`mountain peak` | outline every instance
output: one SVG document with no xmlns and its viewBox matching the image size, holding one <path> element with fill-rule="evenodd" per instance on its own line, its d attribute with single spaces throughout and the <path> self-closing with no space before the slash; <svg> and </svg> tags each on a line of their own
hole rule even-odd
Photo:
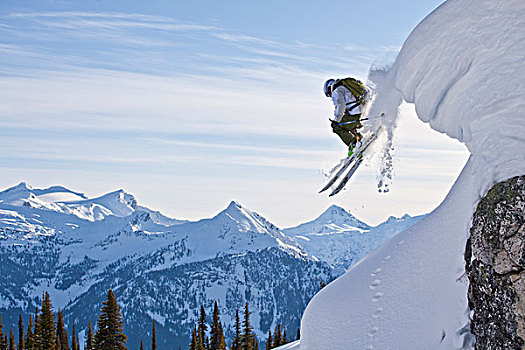
<svg viewBox="0 0 525 350">
<path fill-rule="evenodd" d="M 19 184 L 9 188 L 0 193 L 14 192 L 31 191 L 32 189 L 32 187 L 25 182 L 20 182 Z"/>
<path fill-rule="evenodd" d="M 219 216 L 226 215 L 237 220 L 242 220 L 247 219 L 252 220 L 253 218 L 252 212 L 248 209 L 242 206 L 238 201 L 234 200 L 232 200 L 227 207 L 227 208 L 222 211 L 217 215 Z"/>
<path fill-rule="evenodd" d="M 0 192 L 0 202 L 17 206 L 23 205 L 31 197 L 35 197 L 32 193 L 32 187 L 25 183 L 26 182 L 22 182 L 17 185 Z"/>
<path fill-rule="evenodd" d="M 324 213 L 334 215 L 345 215 L 345 216 L 350 215 L 352 215 L 343 208 L 334 204 L 335 205 L 332 205 L 328 208 L 326 209 Z"/>
<path fill-rule="evenodd" d="M 234 200 L 232 200 L 229 204 L 226 210 L 234 209 L 232 210 L 239 210 L 243 208 L 243 207 L 238 201 Z"/>
<path fill-rule="evenodd" d="M 126 192 L 122 189 L 118 189 L 120 190 L 113 191 L 99 197 L 93 200 L 96 200 L 101 201 L 106 203 L 110 203 L 115 201 L 129 206 L 133 209 L 137 209 L 137 202 L 134 196 L 135 195 L 130 194 Z"/>
<path fill-rule="evenodd" d="M 201 253 L 206 251 L 214 254 L 218 251 L 222 254 L 229 253 L 227 254 L 265 249 L 275 247 L 295 255 L 305 255 L 304 251 L 298 245 L 294 240 L 284 234 L 281 230 L 259 214 L 243 206 L 237 200 L 232 200 L 227 207 L 212 218 L 202 220 L 184 225 L 183 227 L 191 227 L 202 236 L 202 241 L 207 243 L 199 243 L 199 249 Z"/>
<path fill-rule="evenodd" d="M 33 187 L 29 185 L 25 182 L 24 181 L 20 182 L 17 186 L 14 187 L 17 188 L 29 190 L 33 189 L 31 188 Z"/>
<path fill-rule="evenodd" d="M 355 230 L 367 230 L 371 227 L 355 217 L 343 208 L 336 205 L 332 205 L 324 211 L 320 216 L 313 220 L 295 227 L 289 228 L 284 231 L 293 235 L 308 233 L 318 233 L 339 232 Z"/>
<path fill-rule="evenodd" d="M 406 214 L 404 214 L 404 215 L 398 218 L 399 217 L 393 216 L 392 215 L 383 223 L 385 224 L 389 224 L 398 222 L 407 220 L 412 218 L 410 215 Z"/>
<path fill-rule="evenodd" d="M 319 216 L 315 221 L 322 222 L 329 222 L 339 224 L 346 224 L 350 223 L 358 227 L 363 228 L 368 228 L 368 225 L 364 223 L 359 220 L 349 212 L 343 208 L 336 205 L 332 205 Z"/>
</svg>

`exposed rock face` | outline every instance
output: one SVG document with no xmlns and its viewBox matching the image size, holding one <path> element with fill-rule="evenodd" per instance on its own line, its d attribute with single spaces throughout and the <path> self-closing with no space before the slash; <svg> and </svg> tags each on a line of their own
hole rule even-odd
<svg viewBox="0 0 525 350">
<path fill-rule="evenodd" d="M 465 257 L 466 261 L 466 270 L 470 281 L 468 295 L 470 308 L 473 312 L 471 330 L 476 336 L 476 349 L 482 350 L 497 349 L 513 350 L 518 349 L 525 349 L 525 175 L 495 185 L 480 202 L 473 218 L 470 238 L 467 242 Z"/>
</svg>

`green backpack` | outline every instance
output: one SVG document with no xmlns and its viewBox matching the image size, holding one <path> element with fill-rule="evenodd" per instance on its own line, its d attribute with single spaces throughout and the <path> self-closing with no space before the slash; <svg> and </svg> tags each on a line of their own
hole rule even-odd
<svg viewBox="0 0 525 350">
<path fill-rule="evenodd" d="M 341 79 L 334 84 L 332 91 L 338 87 L 343 86 L 349 90 L 354 96 L 357 102 L 362 105 L 366 104 L 366 99 L 368 92 L 368 90 L 361 81 L 350 77 L 348 78 Z"/>
</svg>

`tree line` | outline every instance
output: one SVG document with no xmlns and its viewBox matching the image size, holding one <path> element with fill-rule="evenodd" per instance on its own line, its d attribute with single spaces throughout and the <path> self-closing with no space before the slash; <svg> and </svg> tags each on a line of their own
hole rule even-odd
<svg viewBox="0 0 525 350">
<path fill-rule="evenodd" d="M 15 341 L 13 329 L 11 328 L 8 336 L 4 332 L 0 315 L 0 350 L 80 350 L 80 343 L 76 329 L 76 324 L 73 322 L 71 342 L 66 330 L 63 318 L 63 313 L 60 309 L 55 316 L 49 295 L 46 291 L 43 295 L 41 309 L 37 308 L 34 316 L 30 315 L 26 331 L 21 314 L 19 317 L 18 328 L 18 342 Z M 125 345 L 127 338 L 123 331 L 123 317 L 112 289 L 107 292 L 107 298 L 103 303 L 97 323 L 97 330 L 94 334 L 91 322 L 90 321 L 84 347 L 85 350 L 121 350 L 126 349 Z"/>
<path fill-rule="evenodd" d="M 192 332 L 190 346 L 189 350 L 259 350 L 259 342 L 254 332 L 250 320 L 249 302 L 245 303 L 242 324 L 240 320 L 239 309 L 236 309 L 235 322 L 234 328 L 235 332 L 234 337 L 229 346 L 227 347 L 225 339 L 217 301 L 215 301 L 213 311 L 212 321 L 209 334 L 208 336 L 207 332 L 206 313 L 203 305 L 201 305 L 199 318 Z M 288 343 L 292 340 L 287 337 L 286 330 L 280 323 L 275 328 L 274 334 L 269 330 L 266 342 L 266 350 L 272 349 Z M 296 340 L 300 340 L 300 331 L 298 328 Z"/>
<path fill-rule="evenodd" d="M 34 316 L 30 315 L 26 330 L 20 313 L 18 325 L 18 341 L 16 341 L 12 326 L 8 335 L 4 330 L 0 314 L 0 350 L 80 350 L 80 342 L 76 329 L 76 323 L 72 324 L 72 335 L 69 339 L 64 322 L 62 309 L 54 314 L 49 294 L 43 293 L 41 309 L 37 307 Z M 242 323 L 237 307 L 234 327 L 235 333 L 234 337 L 228 346 L 225 338 L 217 301 L 215 301 L 209 333 L 205 308 L 201 304 L 200 315 L 191 333 L 190 350 L 259 350 L 259 341 L 254 333 L 250 320 L 249 305 L 246 301 Z M 125 350 L 127 338 L 123 330 L 123 316 L 113 291 L 110 289 L 102 306 L 98 317 L 96 331 L 95 333 L 90 320 L 84 342 L 84 350 Z M 270 329 L 266 341 L 266 350 L 272 349 L 285 344 L 291 341 L 287 336 L 285 328 L 278 324 L 273 334 Z M 156 329 L 154 319 L 152 325 L 151 350 L 157 350 Z M 140 343 L 140 350 L 144 350 L 144 345 L 141 338 Z M 296 340 L 301 336 L 298 328 Z"/>
</svg>

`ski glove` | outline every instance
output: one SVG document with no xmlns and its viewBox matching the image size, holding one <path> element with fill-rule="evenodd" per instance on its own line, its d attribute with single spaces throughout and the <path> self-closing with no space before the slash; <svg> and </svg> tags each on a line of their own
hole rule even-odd
<svg viewBox="0 0 525 350">
<path fill-rule="evenodd" d="M 333 129 L 338 126 L 339 123 L 334 120 L 331 120 L 331 125 L 332 129 Z"/>
</svg>

